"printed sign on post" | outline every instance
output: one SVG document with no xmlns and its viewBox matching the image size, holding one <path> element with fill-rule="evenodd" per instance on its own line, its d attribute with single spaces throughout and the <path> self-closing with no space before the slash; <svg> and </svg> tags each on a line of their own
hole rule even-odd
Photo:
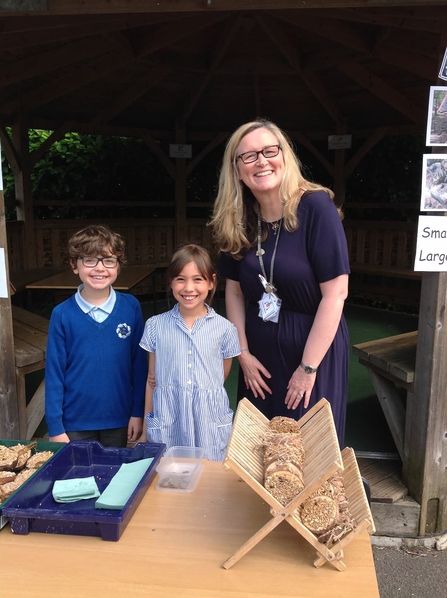
<svg viewBox="0 0 447 598">
<path fill-rule="evenodd" d="M 352 144 L 352 134 L 346 135 L 330 135 L 328 138 L 328 149 L 347 149 L 351 148 Z"/>
<path fill-rule="evenodd" d="M 419 216 L 415 262 L 414 271 L 440 272 L 447 271 L 447 217 L 439 216 L 425 216 Z"/>
<path fill-rule="evenodd" d="M 169 144 L 169 156 L 176 158 L 192 158 L 192 145 L 180 144 Z"/>
<path fill-rule="evenodd" d="M 8 288 L 6 272 L 6 267 L 5 252 L 4 248 L 0 248 L 0 298 L 8 298 Z"/>
</svg>

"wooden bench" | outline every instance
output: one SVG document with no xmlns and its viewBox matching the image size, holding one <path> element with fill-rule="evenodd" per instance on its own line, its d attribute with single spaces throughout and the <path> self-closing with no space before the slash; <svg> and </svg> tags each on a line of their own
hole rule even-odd
<svg viewBox="0 0 447 598">
<path fill-rule="evenodd" d="M 413 393 L 418 331 L 411 332 L 353 345 L 353 353 L 359 358 L 359 362 L 367 368 L 400 456 L 403 461 L 404 455 L 405 421 L 405 406 L 398 388 L 404 388 L 407 394 Z"/>
<path fill-rule="evenodd" d="M 344 227 L 347 240 L 351 271 L 350 288 L 351 296 L 413 306 L 419 305 L 422 272 L 414 272 L 414 261 L 417 231 L 417 223 L 409 222 L 374 221 L 344 221 Z"/>
<path fill-rule="evenodd" d="M 31 438 L 44 417 L 44 379 L 40 384 L 27 406 L 25 376 L 30 373 L 45 370 L 45 360 L 49 321 L 45 318 L 16 306 L 12 306 L 14 343 L 15 365 L 19 419 L 20 438 L 25 439 Z"/>
</svg>

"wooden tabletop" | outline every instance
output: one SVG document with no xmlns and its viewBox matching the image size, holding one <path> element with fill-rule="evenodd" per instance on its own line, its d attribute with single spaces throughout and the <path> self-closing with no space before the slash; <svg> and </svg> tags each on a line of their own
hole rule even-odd
<svg viewBox="0 0 447 598">
<path fill-rule="evenodd" d="M 70 268 L 64 271 L 49 277 L 44 278 L 26 285 L 26 289 L 47 289 L 70 290 L 76 290 L 80 283 L 80 279 Z M 116 281 L 112 287 L 117 290 L 130 290 L 145 278 L 154 272 L 158 266 L 156 265 L 135 265 L 131 266 L 124 266 L 118 276 Z"/>
<path fill-rule="evenodd" d="M 345 548 L 346 571 L 338 572 L 329 563 L 318 569 L 313 566 L 316 552 L 287 522 L 282 523 L 228 571 L 221 564 L 271 518 L 268 505 L 232 471 L 224 471 L 220 463 L 206 462 L 197 490 L 189 494 L 162 493 L 154 489 L 155 479 L 119 541 L 108 542 L 96 537 L 34 533 L 25 536 L 12 534 L 9 525 L 0 532 L 0 551 L 2 567 L 1 594 L 5 596 L 44 598 L 55 594 L 69 598 L 118 598 L 143 596 L 153 598 L 274 598 L 326 598 L 330 596 L 348 598 L 380 598 L 369 537 L 366 531 Z"/>
<path fill-rule="evenodd" d="M 353 352 L 360 360 L 363 364 L 396 380 L 406 384 L 412 384 L 414 380 L 418 331 L 414 331 L 353 345 Z"/>
<path fill-rule="evenodd" d="M 43 317 L 16 306 L 12 306 L 14 340 L 15 360 L 16 367 L 26 367 L 44 361 L 45 357 L 49 320 Z"/>
</svg>

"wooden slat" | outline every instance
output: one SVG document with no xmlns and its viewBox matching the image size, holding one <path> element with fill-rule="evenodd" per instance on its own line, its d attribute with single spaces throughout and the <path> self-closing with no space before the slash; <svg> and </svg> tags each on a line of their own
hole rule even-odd
<svg viewBox="0 0 447 598">
<path fill-rule="evenodd" d="M 46 318 L 17 306 L 12 306 L 13 320 L 21 323 L 26 324 L 42 332 L 47 333 L 49 325 L 49 320 Z"/>
<path fill-rule="evenodd" d="M 47 338 L 47 334 L 35 328 L 29 326 L 18 321 L 14 321 L 14 337 L 16 340 L 19 339 L 34 346 L 42 350 L 45 354 L 46 348 Z"/>
<path fill-rule="evenodd" d="M 34 364 L 43 361 L 45 358 L 45 351 L 15 336 L 14 338 L 15 364 L 17 368 L 19 368 Z"/>
<path fill-rule="evenodd" d="M 368 481 L 371 491 L 371 500 L 375 502 L 382 502 L 386 503 L 395 502 L 408 495 L 408 490 L 402 482 L 401 474 L 402 468 L 402 463 L 398 460 L 358 458 L 358 462 L 361 475 Z"/>
</svg>

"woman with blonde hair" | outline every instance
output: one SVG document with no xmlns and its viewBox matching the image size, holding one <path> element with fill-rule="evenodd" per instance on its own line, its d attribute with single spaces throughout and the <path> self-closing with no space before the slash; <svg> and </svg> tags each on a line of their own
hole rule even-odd
<svg viewBox="0 0 447 598">
<path fill-rule="evenodd" d="M 334 204 L 332 191 L 304 178 L 301 164 L 285 134 L 274 124 L 265 120 L 257 120 L 240 126 L 229 139 L 224 155 L 211 225 L 220 255 L 219 272 L 226 280 L 226 315 L 237 327 L 241 349 L 238 398 L 247 397 L 269 418 L 282 415 L 299 419 L 308 408 L 324 396 L 331 404 L 340 445 L 343 446 L 346 410 L 349 337 L 343 314 L 344 302 L 347 296 L 349 268 L 346 240 L 339 212 Z"/>
</svg>

